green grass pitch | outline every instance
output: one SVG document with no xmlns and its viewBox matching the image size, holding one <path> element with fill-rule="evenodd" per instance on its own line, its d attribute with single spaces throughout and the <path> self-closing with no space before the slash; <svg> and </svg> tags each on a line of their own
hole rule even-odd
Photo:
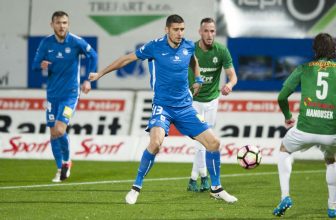
<svg viewBox="0 0 336 220">
<path fill-rule="evenodd" d="M 238 202 L 234 204 L 227 204 L 222 201 L 211 199 L 208 192 L 194 193 L 186 191 L 187 184 L 192 165 L 191 163 L 156 163 L 146 178 L 136 205 L 126 205 L 124 199 L 132 184 L 138 168 L 138 162 L 112 162 L 74 161 L 74 165 L 69 179 L 59 184 L 52 184 L 51 180 L 55 173 L 54 161 L 48 160 L 16 160 L 0 159 L 0 219 L 128 219 L 259 219 L 278 219 L 272 215 L 272 211 L 280 199 L 280 192 L 276 165 L 269 165 L 263 164 L 253 170 L 245 170 L 236 164 L 222 164 L 221 171 L 221 181 L 226 190 L 238 198 Z M 327 219 L 327 190 L 325 180 L 325 166 L 323 161 L 295 161 L 291 181 L 291 194 L 294 204 L 287 212 L 283 219 Z"/>
</svg>

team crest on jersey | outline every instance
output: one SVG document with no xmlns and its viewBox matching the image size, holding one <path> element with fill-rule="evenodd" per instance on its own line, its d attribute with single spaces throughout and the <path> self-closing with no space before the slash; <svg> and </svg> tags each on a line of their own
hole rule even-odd
<svg viewBox="0 0 336 220">
<path fill-rule="evenodd" d="M 154 124 L 156 121 L 156 119 L 152 119 L 151 121 L 150 119 L 150 124 Z"/>
<path fill-rule="evenodd" d="M 69 53 L 68 54 L 71 52 L 71 48 L 70 47 L 66 47 L 65 49 L 65 53 Z"/>
<path fill-rule="evenodd" d="M 217 57 L 213 57 L 213 60 L 212 60 L 214 64 L 218 63 L 218 58 Z"/>
<path fill-rule="evenodd" d="M 188 55 L 188 50 L 187 49 L 183 49 L 182 53 L 185 55 Z"/>
</svg>

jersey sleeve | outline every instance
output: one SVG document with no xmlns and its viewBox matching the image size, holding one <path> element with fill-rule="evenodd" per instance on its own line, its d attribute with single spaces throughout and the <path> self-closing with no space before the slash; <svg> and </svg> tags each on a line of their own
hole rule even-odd
<svg viewBox="0 0 336 220">
<path fill-rule="evenodd" d="M 46 42 L 44 38 L 40 43 L 35 55 L 32 65 L 32 69 L 35 71 L 37 71 L 41 70 L 41 66 L 40 66 L 42 61 L 45 59 L 46 51 Z"/>
<path fill-rule="evenodd" d="M 224 47 L 223 49 L 222 47 L 223 55 L 223 67 L 224 69 L 228 69 L 232 67 L 233 67 L 231 54 L 230 53 L 228 49 L 229 48 Z"/>
<path fill-rule="evenodd" d="M 138 58 L 142 60 L 149 59 L 155 58 L 154 57 L 154 41 L 151 41 L 147 43 L 135 51 L 135 53 L 137 57 Z"/>
<path fill-rule="evenodd" d="M 303 72 L 302 69 L 302 65 L 300 65 L 292 72 L 284 83 L 283 86 L 288 88 L 293 91 L 295 91 L 296 87 L 300 84 L 301 80 L 301 76 Z"/>
<path fill-rule="evenodd" d="M 81 38 L 77 40 L 77 41 L 82 53 L 83 53 L 88 60 L 89 61 L 88 63 L 87 70 L 88 68 L 87 74 L 89 74 L 91 72 L 95 72 L 97 67 L 97 55 L 96 51 L 92 48 L 90 44 L 89 44 L 82 38 Z"/>
<path fill-rule="evenodd" d="M 284 83 L 283 87 L 280 92 L 278 96 L 278 103 L 281 110 L 287 120 L 291 118 L 293 116 L 292 115 L 289 109 L 288 98 L 295 90 L 298 85 L 300 84 L 302 71 L 302 66 L 300 66 L 295 69 Z"/>
</svg>

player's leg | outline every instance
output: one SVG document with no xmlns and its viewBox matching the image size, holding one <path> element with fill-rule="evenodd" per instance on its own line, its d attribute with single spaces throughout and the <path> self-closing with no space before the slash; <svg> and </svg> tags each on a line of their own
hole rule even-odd
<svg viewBox="0 0 336 220">
<path fill-rule="evenodd" d="M 331 146 L 329 151 L 324 152 L 325 161 L 326 163 L 326 179 L 328 190 L 328 208 L 327 213 L 329 218 L 336 218 L 336 174 L 335 151 L 334 149 L 336 148 L 335 146 Z"/>
<path fill-rule="evenodd" d="M 279 154 L 278 159 L 278 172 L 280 184 L 281 194 L 281 201 L 277 207 L 273 210 L 273 214 L 277 216 L 281 216 L 284 215 L 286 210 L 292 206 L 292 201 L 290 196 L 289 195 L 289 191 L 290 179 L 292 168 L 292 159 L 291 155 L 286 149 L 283 145 L 281 145 Z"/>
<path fill-rule="evenodd" d="M 220 168 L 221 164 L 220 159 L 220 154 L 219 150 L 220 142 L 218 138 L 214 135 L 211 129 L 208 129 L 203 132 L 195 137 L 194 138 L 205 146 L 207 150 L 206 151 L 206 165 L 210 176 L 211 182 L 211 190 L 210 195 L 215 198 L 217 199 L 221 199 L 229 203 L 233 203 L 237 201 L 237 198 L 231 195 L 224 190 L 221 184 L 220 177 Z"/>
<path fill-rule="evenodd" d="M 46 115 L 47 125 L 50 129 L 50 140 L 51 148 L 56 164 L 57 169 L 55 177 L 52 180 L 52 182 L 61 182 L 60 178 L 61 174 L 62 162 L 62 150 L 59 142 L 57 138 L 58 137 L 55 133 L 56 128 L 55 127 L 55 122 L 58 111 L 58 102 L 54 99 L 50 99 L 50 97 L 47 101 L 47 106 Z"/>
<path fill-rule="evenodd" d="M 58 141 L 60 146 L 62 150 L 62 164 L 61 175 L 60 179 L 63 180 L 67 179 L 70 175 L 70 172 L 72 164 L 70 157 L 70 143 L 68 135 L 66 131 L 67 127 L 70 122 L 70 121 L 74 114 L 78 101 L 78 97 L 69 97 L 59 101 L 58 112 L 56 119 L 57 120 L 55 124 L 54 131 L 55 140 Z"/>
<path fill-rule="evenodd" d="M 158 153 L 161 145 L 164 139 L 164 137 L 168 135 L 171 118 L 168 112 L 160 106 L 153 105 L 152 116 L 149 120 L 148 126 L 146 130 L 150 132 L 150 142 L 143 154 L 140 163 L 137 175 L 134 183 L 131 190 L 128 193 L 125 198 L 127 204 L 135 204 L 136 202 L 143 184 L 143 180 L 153 166 L 156 154 Z"/>
<path fill-rule="evenodd" d="M 127 194 L 125 199 L 127 204 L 135 204 L 138 196 L 142 187 L 144 178 L 148 173 L 152 167 L 153 166 L 156 154 L 159 152 L 159 149 L 164 139 L 165 135 L 165 131 L 163 128 L 159 127 L 153 127 L 150 131 L 150 142 L 143 154 L 140 163 L 135 181 L 130 192 Z"/>
<path fill-rule="evenodd" d="M 205 155 L 205 149 L 203 145 L 197 141 L 194 142 L 194 147 L 195 153 L 192 167 L 191 176 L 189 180 L 187 190 L 190 191 L 198 192 L 200 190 L 197 181 L 199 174 L 206 176 Z M 200 116 L 204 117 L 205 105 L 205 104 L 200 102 L 194 101 L 193 106 Z"/>
<path fill-rule="evenodd" d="M 208 124 L 210 128 L 213 128 L 215 125 L 217 112 L 218 104 L 218 98 L 217 98 L 206 104 L 204 111 L 204 116 L 205 120 Z M 202 154 L 203 162 L 200 162 L 199 170 L 201 177 L 201 182 L 200 191 L 206 191 L 210 189 L 210 184 L 209 186 L 206 168 L 206 164 L 205 160 L 206 156 L 206 150 L 204 146 L 202 149 Z"/>
<path fill-rule="evenodd" d="M 316 135 L 300 131 L 295 127 L 293 127 L 289 130 L 288 130 L 282 142 L 280 149 L 278 161 L 278 171 L 280 184 L 281 194 L 281 200 L 277 207 L 273 211 L 273 215 L 277 216 L 281 216 L 285 214 L 285 213 L 288 208 L 292 207 L 293 203 L 290 194 L 290 178 L 292 170 L 292 158 L 291 153 L 313 146 L 312 142 L 313 143 L 318 143 L 319 140 L 316 139 Z"/>
</svg>

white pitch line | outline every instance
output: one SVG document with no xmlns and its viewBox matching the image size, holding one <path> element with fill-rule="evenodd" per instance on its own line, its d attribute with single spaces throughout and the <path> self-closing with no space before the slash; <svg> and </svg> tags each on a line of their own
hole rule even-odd
<svg viewBox="0 0 336 220">
<path fill-rule="evenodd" d="M 132 183 L 135 181 L 133 180 L 107 180 L 107 181 L 85 182 L 69 183 L 47 184 L 36 185 L 16 186 L 8 186 L 0 187 L 0 190 L 11 189 L 33 188 L 51 187 L 62 186 L 67 186 L 88 185 L 105 184 L 126 183 Z M 260 173 L 249 173 L 229 174 L 225 174 L 220 176 L 225 178 L 229 177 L 233 177 L 252 176 L 275 175 L 279 174 L 277 173 L 279 172 L 262 172 Z M 174 177 L 170 178 L 155 178 L 147 179 L 143 180 L 146 182 L 163 181 L 168 181 L 179 180 L 188 179 L 191 177 Z M 321 173 L 326 171 L 324 170 L 310 170 L 306 171 L 294 171 L 291 173 L 295 174 L 314 173 Z"/>
</svg>

